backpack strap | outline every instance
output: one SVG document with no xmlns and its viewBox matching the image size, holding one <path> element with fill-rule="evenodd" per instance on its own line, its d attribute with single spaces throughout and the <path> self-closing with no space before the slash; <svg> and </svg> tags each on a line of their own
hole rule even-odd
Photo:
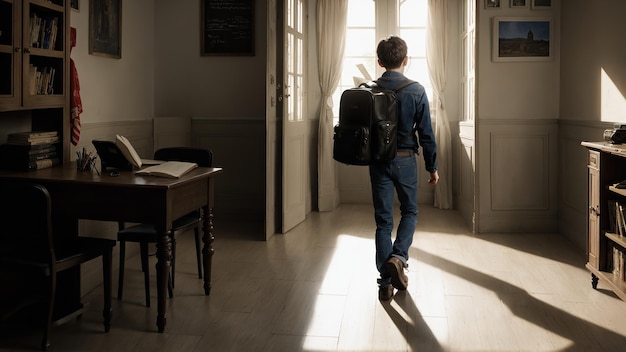
<svg viewBox="0 0 626 352">
<path fill-rule="evenodd" d="M 410 80 L 408 79 L 406 80 L 400 84 L 397 88 L 392 91 L 397 92 L 406 87 L 414 83 L 418 83 L 416 81 Z"/>
<path fill-rule="evenodd" d="M 408 79 L 404 81 L 396 88 L 392 90 L 397 93 L 397 92 L 406 87 L 417 82 L 409 79 Z M 401 139 L 397 141 L 398 145 L 406 141 L 413 135 L 417 132 L 417 128 L 415 127 Z M 379 85 L 377 80 L 376 80 L 372 82 L 380 86 L 382 89 L 383 87 Z M 364 83 L 360 85 L 365 85 L 366 87 L 370 88 L 370 86 Z"/>
</svg>

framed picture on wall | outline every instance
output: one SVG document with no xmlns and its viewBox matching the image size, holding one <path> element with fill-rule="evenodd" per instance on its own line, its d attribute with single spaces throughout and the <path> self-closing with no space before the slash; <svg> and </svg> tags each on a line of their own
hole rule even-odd
<svg viewBox="0 0 626 352">
<path fill-rule="evenodd" d="M 518 61 L 548 61 L 552 60 L 552 23 L 551 18 L 545 17 L 495 17 L 493 27 L 492 60 L 495 62 Z"/>
<path fill-rule="evenodd" d="M 550 9 L 551 7 L 552 0 L 530 0 L 532 3 L 531 7 L 533 8 L 531 9 Z"/>
<path fill-rule="evenodd" d="M 528 1 L 531 1 L 529 0 L 510 0 L 510 7 L 513 8 L 527 8 L 528 4 Z"/>
<path fill-rule="evenodd" d="M 200 11 L 201 15 L 201 55 L 204 56 L 255 56 L 255 0 L 201 0 L 201 7 Z"/>
<path fill-rule="evenodd" d="M 501 0 L 485 0 L 485 9 L 499 9 Z"/>
<path fill-rule="evenodd" d="M 102 56 L 119 59 L 121 56 L 121 18 L 122 0 L 89 0 L 89 53 L 93 55 Z"/>
<path fill-rule="evenodd" d="M 79 12 L 79 1 L 81 0 L 71 0 L 70 2 L 70 6 L 74 11 Z"/>
</svg>

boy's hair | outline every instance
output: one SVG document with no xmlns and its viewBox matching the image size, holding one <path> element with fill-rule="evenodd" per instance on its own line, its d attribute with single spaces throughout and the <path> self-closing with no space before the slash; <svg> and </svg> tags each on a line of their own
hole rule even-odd
<svg viewBox="0 0 626 352">
<path fill-rule="evenodd" d="M 394 69 L 400 67 L 404 59 L 407 55 L 407 45 L 405 41 L 399 37 L 395 36 L 391 36 L 387 38 L 380 41 L 377 47 L 377 55 L 381 65 L 387 69 Z"/>
</svg>

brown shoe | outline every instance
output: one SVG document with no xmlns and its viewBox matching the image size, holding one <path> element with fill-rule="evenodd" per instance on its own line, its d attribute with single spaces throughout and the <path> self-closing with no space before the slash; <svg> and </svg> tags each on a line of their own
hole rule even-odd
<svg viewBox="0 0 626 352">
<path fill-rule="evenodd" d="M 408 286 L 408 277 L 404 273 L 404 265 L 402 261 L 396 257 L 391 257 L 386 264 L 387 270 L 391 277 L 392 286 L 399 290 L 406 290 Z"/>
<path fill-rule="evenodd" d="M 388 301 L 392 298 L 394 293 L 394 289 L 392 285 L 381 285 L 383 286 L 379 286 L 379 300 L 384 301 Z"/>
</svg>

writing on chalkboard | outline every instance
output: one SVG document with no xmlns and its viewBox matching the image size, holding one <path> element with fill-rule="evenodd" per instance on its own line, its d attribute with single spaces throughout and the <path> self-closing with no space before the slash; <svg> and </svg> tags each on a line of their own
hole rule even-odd
<svg viewBox="0 0 626 352">
<path fill-rule="evenodd" d="M 202 0 L 202 38 L 201 49 L 203 55 L 254 55 L 254 0 Z"/>
</svg>

